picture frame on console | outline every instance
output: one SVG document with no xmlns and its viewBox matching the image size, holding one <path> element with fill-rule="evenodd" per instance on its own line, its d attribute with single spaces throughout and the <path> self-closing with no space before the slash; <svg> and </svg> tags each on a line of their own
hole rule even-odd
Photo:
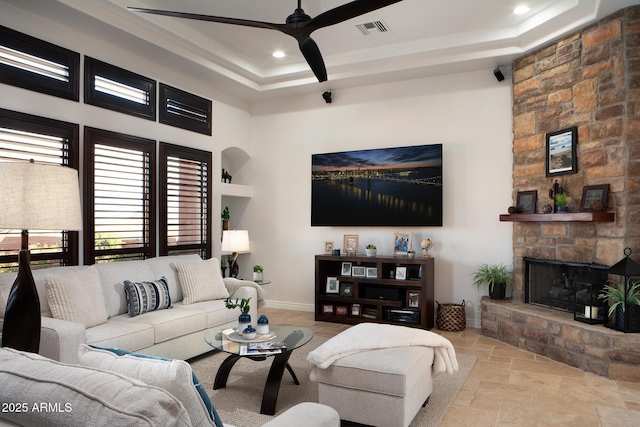
<svg viewBox="0 0 640 427">
<path fill-rule="evenodd" d="M 421 291 L 417 291 L 409 290 L 407 293 L 406 306 L 409 308 L 419 308 L 420 306 L 421 295 Z"/>
<path fill-rule="evenodd" d="M 393 240 L 393 252 L 394 256 L 407 256 L 408 251 L 411 249 L 412 237 L 412 232 L 395 232 Z"/>
<path fill-rule="evenodd" d="M 407 276 L 407 267 L 405 266 L 400 266 L 396 268 L 395 279 L 398 280 L 406 280 Z"/>
<path fill-rule="evenodd" d="M 377 278 L 377 268 L 375 267 L 367 267 L 366 270 L 366 278 Z"/>
<path fill-rule="evenodd" d="M 344 235 L 343 242 L 343 249 L 346 254 L 356 254 L 358 251 L 359 236 L 357 235 Z"/>
<path fill-rule="evenodd" d="M 351 316 L 354 317 L 360 317 L 360 304 L 352 304 L 351 307 Z"/>
<path fill-rule="evenodd" d="M 339 283 L 337 277 L 327 277 L 326 286 L 325 292 L 328 294 L 332 293 L 335 294 L 339 293 Z"/>
<path fill-rule="evenodd" d="M 334 312 L 334 305 L 332 304 L 322 304 L 322 314 L 333 314 Z"/>
<path fill-rule="evenodd" d="M 324 244 L 324 254 L 327 255 L 332 255 L 333 250 L 335 246 L 333 241 L 325 241 Z"/>
<path fill-rule="evenodd" d="M 597 202 L 602 203 L 602 209 L 599 210 L 603 212 L 606 211 L 606 205 L 609 187 L 609 184 L 600 185 L 584 186 L 583 188 L 582 197 L 580 207 L 580 212 L 592 212 L 593 210 L 592 205 Z"/>
<path fill-rule="evenodd" d="M 351 276 L 352 267 L 352 263 L 350 262 L 342 262 L 341 271 L 341 275 L 344 276 Z"/>
<path fill-rule="evenodd" d="M 572 127 L 552 132 L 546 134 L 546 177 L 561 175 L 572 174 L 577 173 L 577 154 L 578 132 L 577 127 Z"/>
<path fill-rule="evenodd" d="M 352 277 L 366 277 L 366 268 L 363 266 L 353 266 L 352 269 Z"/>
<path fill-rule="evenodd" d="M 518 213 L 526 213 L 528 214 L 535 213 L 535 211 L 537 200 L 537 190 L 526 191 L 518 192 L 517 195 L 516 207 Z"/>
<path fill-rule="evenodd" d="M 342 296 L 351 297 L 355 294 L 354 293 L 353 291 L 354 287 L 353 283 L 340 283 L 339 290 L 339 295 Z"/>
</svg>

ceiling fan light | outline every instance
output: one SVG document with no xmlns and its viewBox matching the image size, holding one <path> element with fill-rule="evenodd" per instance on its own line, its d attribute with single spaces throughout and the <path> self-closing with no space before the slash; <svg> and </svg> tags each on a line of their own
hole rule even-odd
<svg viewBox="0 0 640 427">
<path fill-rule="evenodd" d="M 272 53 L 272 56 L 275 58 L 283 58 L 285 57 L 285 53 L 283 51 L 277 50 Z"/>
<path fill-rule="evenodd" d="M 530 7 L 526 5 L 518 5 L 513 11 L 514 14 L 524 14 L 530 11 Z"/>
</svg>

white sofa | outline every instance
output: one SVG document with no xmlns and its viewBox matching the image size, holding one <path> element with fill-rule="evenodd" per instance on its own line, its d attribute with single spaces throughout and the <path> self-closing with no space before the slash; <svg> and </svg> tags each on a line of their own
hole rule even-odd
<svg viewBox="0 0 640 427">
<path fill-rule="evenodd" d="M 49 275 L 58 276 L 81 272 L 91 267 L 83 266 L 56 267 L 32 271 L 39 295 L 42 315 L 41 340 L 39 353 L 48 358 L 67 363 L 78 363 L 78 346 L 84 343 L 127 350 L 154 356 L 185 360 L 213 350 L 203 339 L 205 329 L 236 327 L 239 311 L 225 308 L 224 298 L 184 304 L 182 287 L 178 279 L 175 263 L 179 261 L 189 262 L 206 262 L 196 255 L 184 255 L 152 258 L 147 260 L 114 262 L 96 264 L 108 319 L 103 323 L 86 328 L 83 324 L 54 318 L 48 302 L 44 278 Z M 123 281 L 128 280 L 134 282 L 159 280 L 162 276 L 166 278 L 173 308 L 148 312 L 133 317 L 129 316 Z M 225 277 L 224 284 L 230 290 L 231 298 L 251 298 L 251 319 L 257 319 L 258 294 L 263 292 L 256 283 Z M 6 301 L 15 278 L 15 273 L 2 273 L 0 277 L 0 325 L 4 317 Z M 219 279 L 222 274 L 218 268 Z"/>
</svg>

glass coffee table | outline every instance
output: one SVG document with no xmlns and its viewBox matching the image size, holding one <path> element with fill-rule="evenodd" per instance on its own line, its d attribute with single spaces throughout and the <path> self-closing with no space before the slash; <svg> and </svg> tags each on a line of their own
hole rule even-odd
<svg viewBox="0 0 640 427">
<path fill-rule="evenodd" d="M 232 368 L 239 359 L 243 357 L 262 362 L 268 358 L 273 358 L 264 389 L 260 414 L 274 415 L 280 386 L 285 369 L 291 374 L 295 384 L 300 385 L 298 380 L 288 361 L 291 354 L 294 350 L 308 343 L 313 337 L 313 331 L 309 328 L 289 326 L 270 326 L 270 333 L 276 336 L 269 341 L 286 343 L 286 347 L 281 353 L 265 355 L 240 355 L 240 347 L 250 342 L 261 342 L 260 337 L 253 340 L 244 340 L 237 338 L 237 334 L 229 335 L 233 333 L 233 329 L 217 330 L 210 330 L 206 332 L 204 337 L 206 342 L 216 349 L 230 354 L 222 363 L 216 375 L 213 388 L 215 390 L 226 387 L 228 377 Z"/>
</svg>

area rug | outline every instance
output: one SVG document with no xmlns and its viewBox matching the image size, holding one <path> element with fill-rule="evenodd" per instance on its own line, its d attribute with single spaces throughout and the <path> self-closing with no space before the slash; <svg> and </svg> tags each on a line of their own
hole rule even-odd
<svg viewBox="0 0 640 427">
<path fill-rule="evenodd" d="M 258 427 L 271 420 L 273 416 L 259 414 L 264 386 L 272 360 L 260 361 L 253 361 L 249 359 L 240 359 L 231 370 L 225 389 L 213 390 L 214 379 L 220 365 L 228 354 L 215 352 L 189 361 L 201 383 L 209 395 L 223 422 L 239 427 Z M 459 371 L 452 375 L 444 373 L 434 377 L 434 390 L 427 405 L 420 410 L 409 427 L 435 427 L 440 425 L 449 408 L 477 360 L 472 356 L 458 354 Z M 309 372 L 306 362 L 307 354 L 328 339 L 317 335 L 308 344 L 294 351 L 289 361 L 300 382 L 299 386 L 295 385 L 289 373 L 285 371 L 277 400 L 276 415 L 299 403 L 309 401 L 318 402 L 317 384 L 309 380 Z M 347 422 L 342 426 L 349 426 Z"/>
</svg>

